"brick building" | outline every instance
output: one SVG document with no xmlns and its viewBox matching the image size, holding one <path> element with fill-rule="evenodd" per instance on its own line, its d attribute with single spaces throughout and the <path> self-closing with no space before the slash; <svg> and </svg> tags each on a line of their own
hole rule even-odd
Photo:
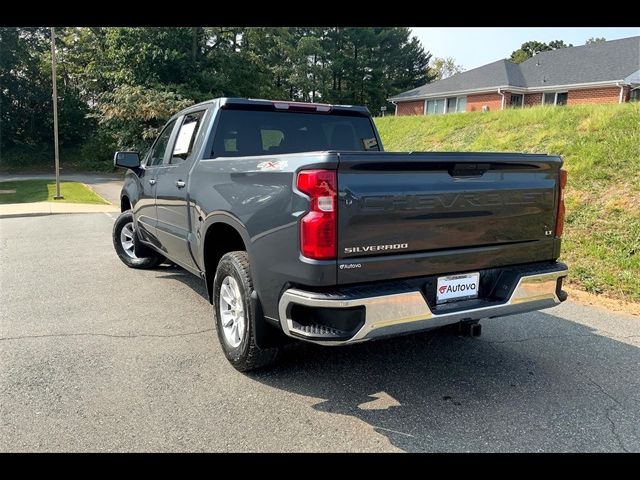
<svg viewBox="0 0 640 480">
<path fill-rule="evenodd" d="M 564 105 L 606 103 L 621 103 L 640 99 L 640 36 L 539 53 L 521 64 L 516 64 L 508 60 L 500 60 L 414 89 L 389 98 L 396 106 L 396 115 L 415 115 L 477 111 L 489 111 L 538 105 Z"/>
</svg>

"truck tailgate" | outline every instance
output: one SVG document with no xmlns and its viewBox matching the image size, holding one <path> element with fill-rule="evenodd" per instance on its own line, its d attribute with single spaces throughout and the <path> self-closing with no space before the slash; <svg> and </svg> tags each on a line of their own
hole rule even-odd
<svg viewBox="0 0 640 480">
<path fill-rule="evenodd" d="M 553 259 L 560 241 L 553 236 L 557 206 L 557 182 L 561 159 L 553 156 L 492 153 L 340 153 L 338 173 L 338 283 L 350 283 L 442 273 L 450 273 Z"/>
</svg>

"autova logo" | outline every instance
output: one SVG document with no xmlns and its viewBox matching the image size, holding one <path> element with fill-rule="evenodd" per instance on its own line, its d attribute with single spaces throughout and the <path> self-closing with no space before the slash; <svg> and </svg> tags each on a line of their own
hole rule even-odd
<svg viewBox="0 0 640 480">
<path fill-rule="evenodd" d="M 474 282 L 470 284 L 460 284 L 452 286 L 451 285 L 447 285 L 439 287 L 439 291 L 441 295 L 447 293 L 452 293 L 476 290 L 476 286 Z"/>
</svg>

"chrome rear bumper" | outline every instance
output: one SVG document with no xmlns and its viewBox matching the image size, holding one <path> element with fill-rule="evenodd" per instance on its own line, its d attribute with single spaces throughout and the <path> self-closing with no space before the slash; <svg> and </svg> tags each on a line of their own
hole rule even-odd
<svg viewBox="0 0 640 480">
<path fill-rule="evenodd" d="M 284 292 L 279 303 L 280 323 L 285 334 L 295 338 L 326 345 L 342 345 L 365 341 L 379 336 L 389 336 L 423 330 L 427 330 L 466 320 L 478 320 L 484 318 L 504 316 L 552 307 L 561 303 L 564 299 L 559 299 L 557 291 L 558 278 L 567 277 L 568 269 L 563 269 L 521 276 L 509 299 L 498 304 L 482 307 L 437 314 L 431 310 L 421 291 L 417 289 L 399 293 L 356 297 L 313 292 L 296 289 L 289 289 Z M 292 319 L 290 314 L 292 305 L 300 305 L 313 308 L 348 308 L 364 306 L 365 310 L 364 324 L 349 338 L 332 339 L 331 329 L 316 328 L 316 329 L 303 328 Z"/>
</svg>

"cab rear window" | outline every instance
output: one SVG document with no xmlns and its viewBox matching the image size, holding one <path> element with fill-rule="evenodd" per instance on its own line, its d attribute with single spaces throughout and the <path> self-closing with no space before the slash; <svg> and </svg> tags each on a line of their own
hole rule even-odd
<svg viewBox="0 0 640 480">
<path fill-rule="evenodd" d="M 251 156 L 334 150 L 343 151 L 378 151 L 379 147 L 371 121 L 368 117 L 291 112 L 232 110 L 222 110 L 213 145 L 211 157 L 232 156 Z"/>
</svg>

